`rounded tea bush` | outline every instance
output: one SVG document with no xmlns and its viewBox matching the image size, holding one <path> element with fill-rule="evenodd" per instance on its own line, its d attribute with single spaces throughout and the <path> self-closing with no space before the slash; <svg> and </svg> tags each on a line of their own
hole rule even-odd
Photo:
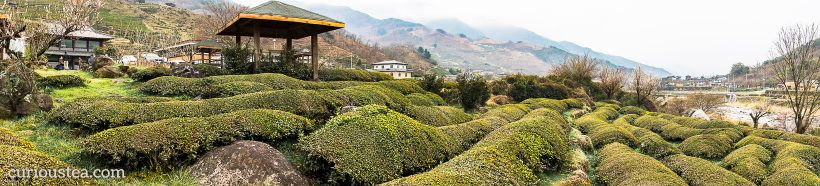
<svg viewBox="0 0 820 186">
<path fill-rule="evenodd" d="M 62 88 L 84 86 L 85 86 L 85 84 L 84 80 L 80 77 L 75 75 L 58 75 L 54 76 L 50 76 L 42 77 L 37 80 L 38 85 L 43 86 L 41 87 Z"/>
<path fill-rule="evenodd" d="M 87 185 L 92 183 L 86 179 L 47 178 L 14 179 L 7 176 L 10 170 L 23 170 L 27 169 L 32 170 L 54 170 L 72 168 L 71 166 L 57 159 L 40 152 L 25 148 L 26 147 L 4 145 L 0 144 L 0 168 L 0 172 L 3 176 L 0 179 L 0 183 L 8 184 L 9 183 L 15 183 L 21 185 Z"/>
<path fill-rule="evenodd" d="M 537 178 L 533 172 L 548 170 L 557 170 L 571 160 L 571 154 L 565 138 L 565 134 L 558 123 L 549 117 L 531 116 L 503 126 L 492 132 L 468 150 L 429 171 L 390 181 L 382 185 L 528 185 L 536 182 Z"/>
<path fill-rule="evenodd" d="M 444 126 L 467 122 L 472 120 L 473 116 L 464 112 L 463 110 L 454 107 L 446 106 L 436 106 L 432 107 L 426 106 L 408 106 L 404 113 L 412 118 L 413 118 L 422 123 L 433 126 Z"/>
<path fill-rule="evenodd" d="M 156 66 L 158 67 L 150 67 L 145 69 L 141 69 L 130 75 L 130 77 L 136 81 L 144 82 L 147 81 L 160 77 L 165 76 L 169 76 L 171 73 L 171 69 L 166 67 L 162 67 Z"/>
<path fill-rule="evenodd" d="M 605 145 L 612 143 L 619 143 L 630 146 L 636 146 L 638 139 L 631 133 L 622 127 L 610 124 L 604 124 L 604 125 L 592 127 L 592 128 L 588 134 L 592 141 L 595 147 L 602 147 Z"/>
<path fill-rule="evenodd" d="M 324 68 L 319 70 L 319 79 L 323 81 L 361 81 L 372 82 L 388 80 L 392 80 L 394 78 L 387 74 L 379 72 L 375 72 L 366 70 L 360 70 L 340 69 L 334 68 L 330 69 L 328 68 Z"/>
<path fill-rule="evenodd" d="M 416 170 L 429 168 L 455 155 L 460 147 L 449 135 L 431 126 L 422 124 L 406 116 L 382 106 L 372 105 L 363 107 L 336 117 L 330 120 L 324 127 L 301 139 L 299 145 L 312 156 L 324 160 L 333 164 L 332 171 L 347 180 L 351 180 L 355 183 L 370 184 L 382 183 L 397 178 L 403 173 L 409 173 Z"/>
<path fill-rule="evenodd" d="M 204 150 L 212 148 L 217 144 L 229 144 L 234 141 L 249 138 L 262 139 L 271 141 L 298 136 L 314 128 L 313 122 L 306 118 L 289 113 L 275 110 L 244 110 L 242 111 L 206 117 L 196 117 L 176 118 L 109 129 L 87 137 L 84 143 L 87 152 L 112 158 L 114 164 L 122 161 L 130 165 L 140 165 L 159 166 L 172 164 L 179 160 L 188 160 Z"/>
<path fill-rule="evenodd" d="M 525 115 L 530 111 L 530 107 L 525 104 L 510 104 L 506 105 L 503 105 L 499 107 L 493 109 L 480 115 L 481 118 L 494 117 L 498 117 L 503 119 L 509 122 L 515 121 L 519 119 Z"/>
<path fill-rule="evenodd" d="M 771 160 L 772 153 L 768 150 L 761 146 L 756 144 L 749 144 L 733 151 L 723 159 L 723 165 L 728 169 L 742 176 L 748 180 L 758 184 L 765 178 L 768 173 L 765 163 Z"/>
<path fill-rule="evenodd" d="M 690 137 L 683 141 L 678 147 L 683 153 L 687 155 L 694 156 L 702 158 L 721 158 L 727 154 L 733 149 L 733 140 L 730 138 L 720 134 L 704 134 Z"/>
<path fill-rule="evenodd" d="M 608 185 L 661 185 L 670 186 L 677 185 L 684 186 L 688 184 L 674 172 L 659 161 L 651 157 L 636 152 L 627 146 L 619 143 L 611 143 L 602 148 L 599 155 L 599 162 L 596 173 L 600 180 Z"/>
<path fill-rule="evenodd" d="M 674 155 L 664 158 L 663 162 L 671 169 L 677 173 L 691 185 L 696 186 L 721 185 L 752 186 L 756 185 L 743 177 L 714 164 L 710 161 L 694 157 L 678 154 L 679 155 Z"/>
<path fill-rule="evenodd" d="M 415 105 L 420 106 L 436 106 L 445 105 L 446 103 L 441 97 L 433 93 L 427 92 L 425 93 L 413 93 L 405 96 Z"/>
<path fill-rule="evenodd" d="M 35 145 L 29 141 L 19 137 L 9 130 L 4 128 L 0 128 L 0 145 L 13 146 L 15 146 L 31 150 L 35 150 Z"/>
<path fill-rule="evenodd" d="M 256 82 L 242 81 L 235 81 L 237 82 L 232 82 L 220 84 L 214 87 L 219 91 L 220 97 L 229 97 L 244 94 L 267 91 L 271 91 L 274 90 L 267 85 L 260 83 Z"/>
<path fill-rule="evenodd" d="M 580 109 L 586 106 L 585 102 L 579 99 L 571 98 L 569 99 L 564 99 L 560 101 L 562 101 L 570 108 Z"/>
<path fill-rule="evenodd" d="M 628 114 L 642 115 L 646 113 L 646 110 L 643 109 L 639 107 L 633 106 L 625 106 L 627 107 L 623 107 L 620 109 L 620 113 L 625 115 Z"/>
<path fill-rule="evenodd" d="M 681 152 L 676 146 L 666 141 L 658 135 L 650 132 L 649 134 L 644 135 L 639 139 L 639 143 L 640 151 L 645 154 L 649 155 L 655 158 L 661 158 L 676 154 L 680 154 Z"/>
</svg>

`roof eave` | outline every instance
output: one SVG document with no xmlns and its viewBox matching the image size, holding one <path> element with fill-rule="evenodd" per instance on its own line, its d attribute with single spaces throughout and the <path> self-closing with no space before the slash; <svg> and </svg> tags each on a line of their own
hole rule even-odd
<svg viewBox="0 0 820 186">
<path fill-rule="evenodd" d="M 255 14 L 241 13 L 230 22 L 221 29 L 216 35 L 231 35 L 226 33 L 230 31 L 228 29 L 234 26 L 235 23 L 241 19 L 250 19 L 259 20 L 276 21 L 287 22 L 317 25 L 332 27 L 339 29 L 346 27 L 345 23 L 311 19 L 288 17 L 284 16 Z"/>
</svg>

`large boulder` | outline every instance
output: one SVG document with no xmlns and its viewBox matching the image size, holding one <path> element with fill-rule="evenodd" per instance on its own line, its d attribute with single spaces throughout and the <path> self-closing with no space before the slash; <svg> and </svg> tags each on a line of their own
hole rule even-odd
<svg viewBox="0 0 820 186">
<path fill-rule="evenodd" d="M 172 72 L 174 76 L 190 78 L 200 78 L 205 76 L 197 70 L 192 64 L 188 63 L 180 63 L 175 65 L 174 65 L 172 69 Z"/>
<path fill-rule="evenodd" d="M 112 66 L 106 66 L 101 68 L 100 68 L 95 71 L 95 77 L 98 78 L 119 78 L 124 76 L 125 74 L 119 70 L 119 68 Z"/>
<path fill-rule="evenodd" d="M 16 111 L 16 115 L 30 115 L 35 113 L 39 111 L 44 111 L 49 112 L 53 107 L 53 100 L 49 95 L 45 94 L 33 94 L 35 95 L 30 95 L 24 100 L 25 102 L 17 106 Z"/>
<path fill-rule="evenodd" d="M 288 162 L 284 155 L 269 145 L 265 143 L 253 141 L 238 141 L 231 145 L 219 148 L 207 153 L 190 168 L 190 175 L 196 179 L 199 185 L 311 185 L 307 178 L 301 175 L 295 167 Z"/>
<path fill-rule="evenodd" d="M 104 67 L 111 66 L 115 64 L 115 62 L 112 58 L 105 56 L 97 56 L 99 57 L 95 57 L 94 61 L 92 61 L 91 65 L 89 70 L 92 72 L 95 72 L 100 69 Z"/>
<path fill-rule="evenodd" d="M 695 118 L 697 118 L 705 120 L 710 120 L 710 118 L 704 111 L 700 109 L 697 109 L 693 111 L 690 117 Z"/>
</svg>

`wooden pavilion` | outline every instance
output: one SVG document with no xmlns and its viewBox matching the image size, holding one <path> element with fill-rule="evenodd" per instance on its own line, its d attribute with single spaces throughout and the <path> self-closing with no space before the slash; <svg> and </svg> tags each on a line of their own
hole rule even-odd
<svg viewBox="0 0 820 186">
<path fill-rule="evenodd" d="M 311 37 L 311 57 L 313 80 L 318 80 L 318 57 L 319 53 L 318 44 L 318 34 L 346 27 L 344 23 L 333 19 L 301 8 L 277 1 L 270 1 L 247 10 L 241 13 L 223 28 L 217 35 L 235 36 L 237 45 L 240 45 L 242 36 L 252 36 L 255 48 L 254 57 L 254 69 L 257 73 L 259 69 L 259 61 L 261 53 L 260 37 L 273 38 L 282 38 L 286 39 L 285 50 L 292 50 L 292 39 L 299 39 L 307 37 Z"/>
<path fill-rule="evenodd" d="M 193 63 L 198 61 L 199 63 L 206 64 L 211 64 L 215 61 L 219 62 L 218 60 L 214 60 L 213 55 L 221 52 L 222 44 L 211 40 L 188 40 L 165 47 L 154 50 L 154 52 L 163 57 L 167 57 L 169 61 L 181 61 Z"/>
</svg>

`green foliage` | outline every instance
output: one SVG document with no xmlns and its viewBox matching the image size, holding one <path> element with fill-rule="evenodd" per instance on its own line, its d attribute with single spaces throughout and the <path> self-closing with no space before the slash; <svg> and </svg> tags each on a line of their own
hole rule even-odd
<svg viewBox="0 0 820 186">
<path fill-rule="evenodd" d="M 425 74 L 419 82 L 421 87 L 426 91 L 434 93 L 439 93 L 444 87 L 444 79 L 440 77 L 435 74 Z"/>
<path fill-rule="evenodd" d="M 820 148 L 820 137 L 812 135 L 795 133 L 785 132 L 778 130 L 755 129 L 748 133 L 751 136 L 757 136 L 772 139 L 777 139 L 794 142 L 812 146 Z"/>
<path fill-rule="evenodd" d="M 454 143 L 451 137 L 445 133 L 431 126 L 422 124 L 408 117 L 382 106 L 365 106 L 355 111 L 346 113 L 332 119 L 322 128 L 300 140 L 300 145 L 313 156 L 333 163 L 333 171 L 341 178 L 331 178 L 344 180 L 348 179 L 355 183 L 374 184 L 397 178 L 403 173 L 411 173 L 416 170 L 429 168 L 446 159 L 453 156 L 460 146 Z"/>
<path fill-rule="evenodd" d="M 228 71 L 220 67 L 208 64 L 194 64 L 193 66 L 195 70 L 195 71 L 199 72 L 202 77 L 218 76 L 223 75 L 227 75 Z"/>
<path fill-rule="evenodd" d="M 92 184 L 86 179 L 47 178 L 12 179 L 7 176 L 10 170 L 54 170 L 72 168 L 71 166 L 55 158 L 49 156 L 43 153 L 22 147 L 16 146 L 0 145 L 0 162 L 2 162 L 2 166 L 0 166 L 0 174 L 5 175 L 0 178 L 0 183 L 16 183 L 22 185 L 83 185 Z"/>
<path fill-rule="evenodd" d="M 37 80 L 39 86 L 43 87 L 56 88 L 63 88 L 83 86 L 85 85 L 85 81 L 80 77 L 75 75 L 57 75 L 55 76 L 50 76 L 42 77 Z"/>
<path fill-rule="evenodd" d="M 497 117 L 505 120 L 509 122 L 515 121 L 519 119 L 525 115 L 530 111 L 530 107 L 525 104 L 509 104 L 507 105 L 503 105 L 494 109 L 488 111 L 482 114 L 481 118 Z"/>
<path fill-rule="evenodd" d="M 704 158 L 721 158 L 727 154 L 733 149 L 733 140 L 725 135 L 719 134 L 702 134 L 690 137 L 683 141 L 678 147 L 684 154 Z"/>
<path fill-rule="evenodd" d="M 645 110 L 639 107 L 633 106 L 627 106 L 620 109 L 620 111 L 621 114 L 635 114 L 640 116 L 641 115 L 645 114 L 646 112 Z"/>
<path fill-rule="evenodd" d="M 113 56 L 119 56 L 119 50 L 115 47 L 114 46 L 109 44 L 110 45 L 104 45 L 93 49 L 94 54 L 98 55 Z"/>
<path fill-rule="evenodd" d="M 225 69 L 228 73 L 233 74 L 247 74 L 252 71 L 253 65 L 250 61 L 251 56 L 252 52 L 249 47 L 246 46 L 228 45 L 222 49 L 222 59 L 225 64 Z"/>
<path fill-rule="evenodd" d="M 820 156 L 820 148 L 810 146 L 791 142 L 786 142 L 786 144 L 782 146 L 777 150 L 775 158 L 769 165 L 770 175 L 763 181 L 761 185 L 820 185 L 820 179 L 817 175 L 820 170 Z"/>
<path fill-rule="evenodd" d="M 443 98 L 433 93 L 428 92 L 426 93 L 413 93 L 405 96 L 415 105 L 422 106 L 435 106 L 446 105 L 446 103 Z"/>
<path fill-rule="evenodd" d="M 151 67 L 144 69 L 139 70 L 131 75 L 130 77 L 136 81 L 144 82 L 147 81 L 152 80 L 159 77 L 165 76 L 169 76 L 171 73 L 171 69 L 170 69 L 166 67 L 158 66 L 154 66 L 156 67 Z"/>
<path fill-rule="evenodd" d="M 313 122 L 306 118 L 289 113 L 275 110 L 245 110 L 241 111 L 207 117 L 191 117 L 175 118 L 153 122 L 115 128 L 106 130 L 90 136 L 85 140 L 86 150 L 91 153 L 111 157 L 115 163 L 125 163 L 131 165 L 163 166 L 172 164 L 180 160 L 190 160 L 198 153 L 211 148 L 218 144 L 226 144 L 240 139 L 257 138 L 271 141 L 301 135 L 313 128 Z"/>
<path fill-rule="evenodd" d="M 528 185 L 536 182 L 535 171 L 558 170 L 570 160 L 571 154 L 563 130 L 557 122 L 549 117 L 543 117 L 533 116 L 505 125 L 489 134 L 467 151 L 440 165 L 429 171 L 398 179 L 385 183 L 385 185 Z"/>
<path fill-rule="evenodd" d="M 462 106 L 465 110 L 474 110 L 484 105 L 490 96 L 488 88 L 488 84 L 484 78 L 477 74 L 465 74 L 458 75 L 457 80 L 458 84 L 458 88 L 460 95 L 460 102 Z"/>
<path fill-rule="evenodd" d="M 275 57 L 275 59 L 269 56 L 263 57 L 260 61 L 260 68 L 261 72 L 272 73 L 278 73 L 282 74 L 299 79 L 304 80 L 312 80 L 312 72 L 310 64 L 304 63 L 296 58 L 297 51 L 292 50 L 288 51 L 284 50 L 279 54 L 281 55 Z"/>
<path fill-rule="evenodd" d="M 6 65 L 0 73 L 0 109 L 1 111 L 4 107 L 9 110 L 10 115 L 16 115 L 23 105 L 27 103 L 25 98 L 38 92 L 37 85 L 35 80 L 38 75 L 30 68 L 25 64 L 20 62 L 16 62 L 10 65 Z"/>
<path fill-rule="evenodd" d="M 482 139 L 485 135 L 502 126 L 509 123 L 507 121 L 497 117 L 490 117 L 486 118 L 482 118 L 459 124 L 440 127 L 438 127 L 441 131 L 452 137 L 456 144 L 460 144 L 462 149 L 468 149 L 472 145 Z"/>
<path fill-rule="evenodd" d="M 751 68 L 742 63 L 735 63 L 737 64 L 733 64 L 730 71 L 730 75 L 734 76 L 738 76 L 743 75 L 749 73 L 750 69 Z"/>
<path fill-rule="evenodd" d="M 601 151 L 598 158 L 599 162 L 596 173 L 601 181 L 608 185 L 665 185 L 669 186 L 676 185 L 686 186 L 688 184 L 674 172 L 668 168 L 662 163 L 649 156 L 644 155 L 636 152 L 627 146 L 619 143 L 614 143 L 606 145 Z"/>
<path fill-rule="evenodd" d="M 515 75 L 508 75 L 503 78 L 495 80 L 491 82 L 493 93 L 498 95 L 502 94 L 510 97 L 517 101 L 522 101 L 531 98 L 541 98 L 564 99 L 569 97 L 570 90 L 565 86 L 554 82 L 546 78 L 532 75 L 525 75 L 517 74 Z"/>
<path fill-rule="evenodd" d="M 737 149 L 733 151 L 723 159 L 723 165 L 728 169 L 742 176 L 748 180 L 758 184 L 765 178 L 768 173 L 765 163 L 770 161 L 772 157 L 772 152 L 757 144 L 750 144 Z"/>
<path fill-rule="evenodd" d="M 457 108 L 446 106 L 408 106 L 404 113 L 414 119 L 424 124 L 435 126 L 444 126 L 467 122 L 473 119 L 473 116 L 464 112 L 463 110 Z"/>
<path fill-rule="evenodd" d="M 586 104 L 584 101 L 578 99 L 572 98 L 568 99 L 561 100 L 570 108 L 573 108 L 580 109 L 587 105 Z"/>
<path fill-rule="evenodd" d="M 651 132 L 647 130 L 648 134 L 644 135 L 639 138 L 640 151 L 645 154 L 649 155 L 656 158 L 661 158 L 676 154 L 680 154 L 681 152 L 676 146 L 664 140 L 663 138 L 656 134 Z"/>
<path fill-rule="evenodd" d="M 326 69 L 324 68 L 319 70 L 319 79 L 323 81 L 354 81 L 375 82 L 379 81 L 392 80 L 393 77 L 385 73 L 362 70 L 340 69 L 336 68 Z"/>
<path fill-rule="evenodd" d="M 362 106 L 372 104 L 386 105 L 398 111 L 403 111 L 410 103 L 405 97 L 395 91 L 378 86 L 367 85 L 335 90 L 281 90 L 248 94 L 225 98 L 220 98 L 192 101 L 177 101 L 150 103 L 128 103 L 105 101 L 79 101 L 67 104 L 52 111 L 48 120 L 54 123 L 60 123 L 91 130 L 96 130 L 179 117 L 201 117 L 250 109 L 271 109 L 284 111 L 311 118 L 315 120 L 323 120 L 335 114 L 336 109 L 345 106 Z"/>
<path fill-rule="evenodd" d="M 237 81 L 233 82 L 226 83 L 215 85 L 215 89 L 219 91 L 219 97 L 229 97 L 244 94 L 259 92 L 270 91 L 274 90 L 274 89 L 265 84 L 260 83 L 256 82 L 242 81 Z"/>
<path fill-rule="evenodd" d="M 4 128 L 0 128 L 0 146 L 15 146 L 30 150 L 34 150 L 35 149 L 35 145 L 29 141 L 16 135 L 9 130 Z"/>
<path fill-rule="evenodd" d="M 752 186 L 756 185 L 743 177 L 714 164 L 710 161 L 694 157 L 678 154 L 679 155 L 674 155 L 664 158 L 663 162 L 671 169 L 677 173 L 689 183 L 689 185 L 696 186 L 716 186 L 733 185 L 740 186 L 745 185 Z"/>
<path fill-rule="evenodd" d="M 520 102 L 523 104 L 529 104 L 531 109 L 544 108 L 549 108 L 559 112 L 563 112 L 563 111 L 567 110 L 567 104 L 563 101 L 546 98 L 531 98 Z"/>
</svg>

